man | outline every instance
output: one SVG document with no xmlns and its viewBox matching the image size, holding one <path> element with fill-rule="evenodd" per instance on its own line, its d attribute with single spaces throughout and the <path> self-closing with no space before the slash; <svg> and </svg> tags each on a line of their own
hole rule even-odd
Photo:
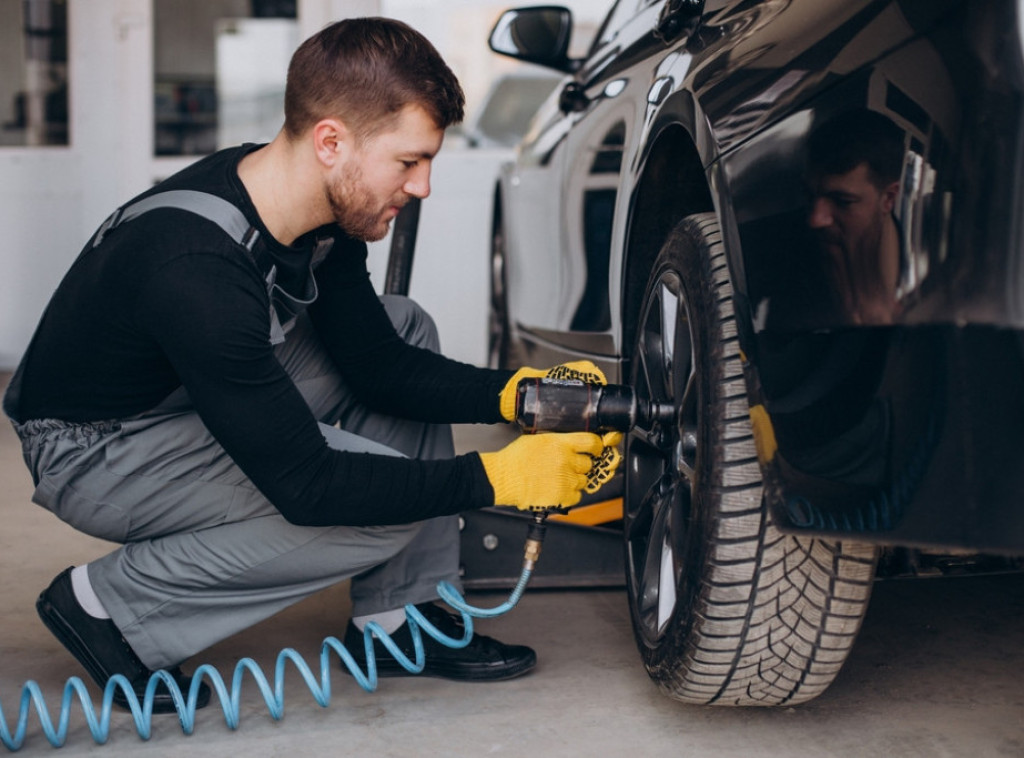
<svg viewBox="0 0 1024 758">
<path fill-rule="evenodd" d="M 457 621 L 432 602 L 438 580 L 458 582 L 457 512 L 502 503 L 521 507 L 576 503 L 595 459 L 609 441 L 590 434 L 524 436 L 499 452 L 454 456 L 449 423 L 512 420 L 515 381 L 540 370 L 488 371 L 442 358 L 430 318 L 405 298 L 377 298 L 368 279 L 365 241 L 381 239 L 405 202 L 428 196 L 430 168 L 447 126 L 462 119 L 464 97 L 454 76 L 425 38 L 399 22 L 355 18 L 331 25 L 299 46 L 289 67 L 283 129 L 270 144 L 221 150 L 119 208 L 88 243 L 55 293 L 4 399 L 36 486 L 33 500 L 85 533 L 124 544 L 109 555 L 59 575 L 36 603 L 42 620 L 102 686 L 113 673 L 123 673 L 141 697 L 152 669 L 166 668 L 184 690 L 190 683 L 177 664 L 194 653 L 329 585 L 350 578 L 354 614 L 345 639 L 357 659 L 363 651 L 361 628 L 374 619 L 408 651 L 413 648 L 402 608 L 412 602 L 442 631 L 459 637 Z M 466 649 L 451 650 L 428 640 L 426 673 L 458 679 L 497 680 L 525 673 L 536 664 L 533 650 L 476 635 Z M 174 710 L 169 692 L 159 692 L 154 710 Z M 377 662 L 382 674 L 405 672 L 387 660 Z M 202 684 L 199 706 L 209 700 L 209 688 Z"/>
<path fill-rule="evenodd" d="M 759 373 L 771 417 L 773 438 L 792 473 L 805 474 L 806 502 L 819 504 L 837 496 L 829 483 L 841 482 L 843 492 L 858 486 L 861 505 L 848 505 L 845 518 L 857 514 L 866 523 L 876 523 L 881 515 L 891 519 L 896 504 L 881 496 L 888 480 L 889 449 L 893 432 L 893 409 L 878 389 L 888 365 L 892 331 L 875 327 L 893 324 L 900 314 L 898 291 L 902 263 L 899 227 L 895 218 L 905 147 L 905 133 L 887 116 L 863 107 L 833 115 L 811 131 L 806 144 L 806 177 L 811 202 L 805 218 L 813 240 L 801 266 L 783 272 L 802 282 L 782 303 L 787 310 L 772 332 L 761 334 Z"/>
<path fill-rule="evenodd" d="M 827 258 L 825 262 L 842 315 L 844 324 L 890 325 L 899 311 L 897 292 L 901 271 L 900 236 L 893 213 L 899 193 L 904 150 L 902 131 L 887 117 L 866 108 L 846 112 L 815 129 L 808 139 L 808 180 L 813 194 L 808 223 Z"/>
</svg>

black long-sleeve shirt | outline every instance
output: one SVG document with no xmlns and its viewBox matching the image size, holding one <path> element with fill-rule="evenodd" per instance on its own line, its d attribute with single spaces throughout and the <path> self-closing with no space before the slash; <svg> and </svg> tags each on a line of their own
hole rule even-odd
<svg viewBox="0 0 1024 758">
<path fill-rule="evenodd" d="M 80 422 L 129 418 L 152 409 L 183 385 L 203 422 L 240 468 L 290 522 L 306 525 L 364 525 L 408 522 L 493 504 L 493 492 L 477 453 L 429 462 L 330 450 L 309 408 L 275 356 L 270 340 L 269 300 L 260 265 L 214 223 L 189 211 L 160 207 L 115 228 L 95 249 L 88 244 L 56 290 L 25 359 L 19 405 L 13 414 L 21 420 L 51 418 Z M 278 268 L 277 282 L 291 293 L 305 290 L 316 238 L 334 237 L 332 252 L 313 270 L 319 297 L 309 309 L 310 319 L 347 384 L 362 402 L 381 412 L 429 422 L 499 423 L 498 395 L 512 373 L 476 368 L 406 344 L 397 334 L 370 283 L 364 243 L 345 236 L 337 226 L 320 228 L 287 247 L 277 243 L 265 228 L 237 174 L 237 164 L 253 145 L 217 152 L 143 194 L 174 189 L 196 189 L 218 195 L 239 207 L 260 233 L 262 249 L 255 259 Z"/>
</svg>

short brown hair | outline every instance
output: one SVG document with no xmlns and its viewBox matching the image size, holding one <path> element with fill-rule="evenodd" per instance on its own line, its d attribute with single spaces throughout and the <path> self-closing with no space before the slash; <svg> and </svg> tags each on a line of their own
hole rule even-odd
<svg viewBox="0 0 1024 758">
<path fill-rule="evenodd" d="M 904 156 L 904 132 L 889 117 L 866 108 L 854 108 L 840 113 L 811 130 L 807 144 L 807 160 L 811 175 L 838 175 L 847 173 L 862 163 L 867 164 L 870 182 L 880 191 L 901 179 Z"/>
<path fill-rule="evenodd" d="M 423 107 L 441 130 L 461 121 L 464 114 L 465 97 L 457 79 L 430 42 L 421 34 L 402 22 L 391 19 L 372 17 L 347 19 L 333 23 L 302 43 L 293 55 L 288 71 L 285 98 L 285 131 L 292 138 L 298 137 L 322 118 L 334 117 L 342 119 L 359 139 L 364 139 L 400 112 L 406 105 L 415 104 Z"/>
</svg>

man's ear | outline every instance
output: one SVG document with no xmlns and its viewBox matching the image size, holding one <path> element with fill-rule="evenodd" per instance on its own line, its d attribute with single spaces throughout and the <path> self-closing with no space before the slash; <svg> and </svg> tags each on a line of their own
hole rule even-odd
<svg viewBox="0 0 1024 758">
<path fill-rule="evenodd" d="M 353 147 L 352 135 L 343 122 L 337 119 L 323 119 L 314 125 L 312 132 L 314 151 L 319 161 L 326 167 L 331 167 L 346 157 Z"/>
<path fill-rule="evenodd" d="M 886 213 L 891 213 L 894 209 L 897 198 L 899 194 L 900 186 L 900 182 L 898 181 L 893 182 L 884 189 L 882 193 L 882 198 L 883 208 Z"/>
</svg>

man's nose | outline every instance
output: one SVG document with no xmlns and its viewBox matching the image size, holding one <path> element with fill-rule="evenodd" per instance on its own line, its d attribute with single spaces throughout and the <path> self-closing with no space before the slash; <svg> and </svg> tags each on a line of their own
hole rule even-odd
<svg viewBox="0 0 1024 758">
<path fill-rule="evenodd" d="M 808 224 L 810 228 L 815 229 L 825 228 L 831 226 L 833 222 L 832 214 L 827 201 L 823 198 L 813 198 L 808 220 Z"/>
<path fill-rule="evenodd" d="M 425 162 L 416 167 L 403 188 L 406 193 L 417 198 L 424 199 L 430 195 L 430 164 Z"/>
</svg>

